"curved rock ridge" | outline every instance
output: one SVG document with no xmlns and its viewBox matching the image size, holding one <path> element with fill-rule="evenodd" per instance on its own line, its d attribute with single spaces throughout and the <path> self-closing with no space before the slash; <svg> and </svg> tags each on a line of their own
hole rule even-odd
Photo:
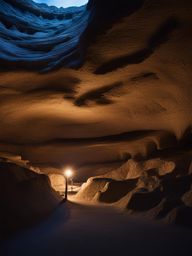
<svg viewBox="0 0 192 256">
<path fill-rule="evenodd" d="M 0 6 L 0 32 L 1 36 L 0 40 L 0 57 L 1 69 L 24 69 L 40 71 L 47 71 L 63 65 L 70 67 L 74 66 L 78 66 L 81 61 L 81 57 L 78 48 L 79 38 L 86 27 L 89 14 L 88 13 L 85 6 L 80 7 L 62 8 L 50 7 L 45 4 L 37 4 L 30 0 L 14 0 L 2 0 Z"/>
<path fill-rule="evenodd" d="M 2 0 L 0 13 L 1 21 L 0 25 L 1 37 L 0 51 L 1 69 L 20 69 L 41 71 L 46 72 L 63 66 L 68 67 L 79 67 L 83 62 L 85 49 L 95 35 L 105 29 L 118 19 L 133 13 L 142 6 L 144 0 L 128 1 L 121 0 L 117 3 L 116 1 L 105 1 L 105 3 L 98 1 L 89 1 L 88 6 L 64 8 L 58 8 L 54 6 L 48 6 L 45 4 L 38 4 L 30 0 L 15 0 Z M 115 12 L 118 5 L 120 8 L 119 12 Z M 106 9 L 110 9 L 106 16 Z"/>
</svg>

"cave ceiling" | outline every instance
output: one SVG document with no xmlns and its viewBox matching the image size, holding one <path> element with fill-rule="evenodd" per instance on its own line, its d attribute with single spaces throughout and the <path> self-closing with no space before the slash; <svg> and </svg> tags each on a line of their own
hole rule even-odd
<svg viewBox="0 0 192 256">
<path fill-rule="evenodd" d="M 146 156 L 153 151 L 175 146 L 191 127 L 192 93 L 192 50 L 191 21 L 192 2 L 187 0 L 182 1 L 164 0 L 108 1 L 90 0 L 87 6 L 69 8 L 65 9 L 40 5 L 29 0 L 1 0 L 0 7 L 0 151 L 19 156 L 40 168 L 54 168 L 58 169 L 66 165 L 81 166 L 125 161 L 125 157 Z"/>
</svg>

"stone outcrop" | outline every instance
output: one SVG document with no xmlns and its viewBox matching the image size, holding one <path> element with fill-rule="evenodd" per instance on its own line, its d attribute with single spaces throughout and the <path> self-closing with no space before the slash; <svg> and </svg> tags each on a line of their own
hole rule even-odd
<svg viewBox="0 0 192 256">
<path fill-rule="evenodd" d="M 82 200 L 113 204 L 132 213 L 142 214 L 159 219 L 163 219 L 172 223 L 189 226 L 191 227 L 191 220 L 190 216 L 192 209 L 191 193 L 192 177 L 189 171 L 190 162 L 191 160 L 192 152 L 191 151 L 186 154 L 180 154 L 179 161 L 178 158 L 174 159 L 174 157 L 167 159 L 163 159 L 156 158 L 148 160 L 128 160 L 128 162 L 118 169 L 109 172 L 104 175 L 91 178 L 83 185 L 76 197 Z M 138 170 L 138 166 L 140 167 L 137 175 L 131 170 L 135 169 Z M 188 154 L 188 162 L 185 160 Z M 152 162 L 154 166 L 150 166 Z M 125 176 L 121 176 L 123 172 Z"/>
<path fill-rule="evenodd" d="M 49 179 L 46 175 L 36 173 L 28 168 L 30 166 L 22 166 L 12 162 L 4 160 L 0 162 L 0 230 L 0 238 L 4 237 L 9 234 L 35 224 L 44 218 L 54 210 L 62 199 L 51 187 Z"/>
</svg>

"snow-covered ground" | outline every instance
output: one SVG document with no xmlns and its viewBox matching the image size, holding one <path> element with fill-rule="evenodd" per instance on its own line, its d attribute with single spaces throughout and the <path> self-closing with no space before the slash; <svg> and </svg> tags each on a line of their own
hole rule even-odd
<svg viewBox="0 0 192 256">
<path fill-rule="evenodd" d="M 65 204 L 60 205 L 50 217 L 42 223 L 31 229 L 23 232 L 0 244 L 1 249 L 0 254 L 2 256 L 64 256 L 73 256 L 94 255 L 101 256 L 116 255 L 114 256 L 125 255 L 136 256 L 144 255 L 163 256 L 170 255 L 179 256 L 192 255 L 192 230 L 176 227 L 169 226 L 156 221 L 144 220 L 138 217 L 132 217 L 116 209 L 103 205 L 87 205 L 73 200 Z"/>
</svg>

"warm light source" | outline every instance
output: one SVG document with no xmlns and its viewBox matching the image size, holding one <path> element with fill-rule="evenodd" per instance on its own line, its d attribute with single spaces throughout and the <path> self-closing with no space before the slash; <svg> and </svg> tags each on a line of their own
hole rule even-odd
<svg viewBox="0 0 192 256">
<path fill-rule="evenodd" d="M 72 169 L 69 168 L 65 170 L 64 173 L 65 177 L 67 178 L 71 178 L 73 176 L 73 172 Z"/>
<path fill-rule="evenodd" d="M 65 197 L 63 201 L 65 201 L 63 202 L 67 201 L 68 195 L 68 183 L 70 180 L 71 184 L 71 191 L 73 188 L 73 182 L 72 178 L 74 174 L 73 170 L 70 168 L 68 168 L 64 170 L 65 184 Z"/>
</svg>

